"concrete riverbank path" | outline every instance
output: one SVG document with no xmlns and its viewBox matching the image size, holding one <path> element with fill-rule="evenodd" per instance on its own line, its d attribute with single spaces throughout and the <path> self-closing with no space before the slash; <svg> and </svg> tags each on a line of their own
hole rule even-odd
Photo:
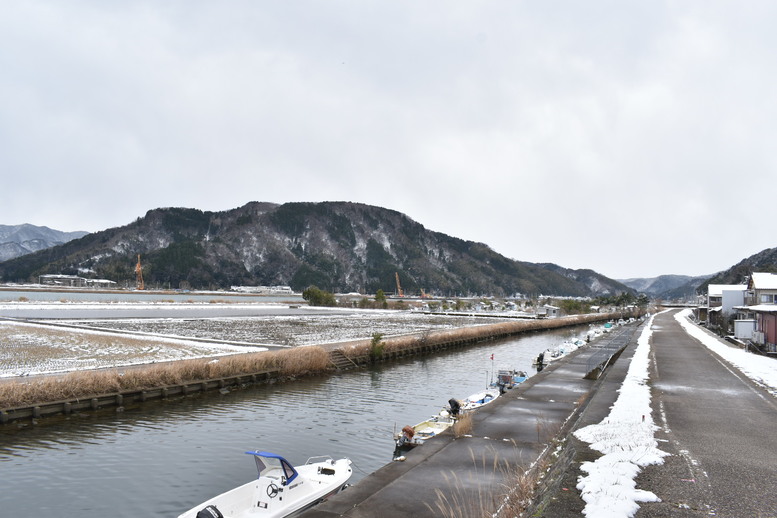
<svg viewBox="0 0 777 518">
<path fill-rule="evenodd" d="M 408 453 L 404 462 L 394 462 L 369 475 L 350 488 L 304 514 L 304 518 L 359 517 L 400 517 L 479 516 L 503 497 L 521 472 L 529 469 L 540 456 L 550 457 L 555 447 L 550 441 L 566 426 L 602 380 L 585 379 L 585 374 L 591 370 L 590 358 L 597 358 L 603 347 L 615 344 L 616 349 L 631 344 L 639 327 L 633 324 L 622 327 L 597 343 L 598 347 L 582 348 L 558 361 L 473 414 L 471 431 L 458 437 L 449 431 L 436 437 Z"/>
</svg>

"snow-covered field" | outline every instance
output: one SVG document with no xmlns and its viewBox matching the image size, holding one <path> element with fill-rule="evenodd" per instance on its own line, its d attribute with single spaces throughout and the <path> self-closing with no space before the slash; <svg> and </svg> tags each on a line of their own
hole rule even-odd
<svg viewBox="0 0 777 518">
<path fill-rule="evenodd" d="M 267 349 L 264 345 L 299 346 L 338 342 L 369 338 L 376 332 L 387 336 L 493 323 L 494 319 L 437 316 L 397 311 L 354 311 L 314 315 L 213 318 L 115 319 L 52 321 L 48 324 L 0 320 L 0 378 L 142 364 L 164 361 L 215 356 Z M 65 324 L 82 328 L 74 329 L 50 324 Z M 224 344 L 238 341 L 241 345 Z"/>
<path fill-rule="evenodd" d="M 160 337 L 136 337 L 103 331 L 75 330 L 40 324 L 5 321 L 0 321 L 0 378 L 122 366 L 201 357 L 218 356 L 251 350 L 267 350 L 259 347 L 253 348 L 222 344 L 199 343 L 189 340 Z"/>
<path fill-rule="evenodd" d="M 79 321 L 84 325 L 128 331 L 152 333 L 169 336 L 194 337 L 213 340 L 233 341 L 257 344 L 296 346 L 341 342 L 369 338 L 376 332 L 388 336 L 494 323 L 499 320 L 470 317 L 455 317 L 423 314 L 414 312 L 398 311 L 357 310 L 345 314 L 338 312 L 331 315 L 284 315 L 269 317 L 205 318 L 196 320 L 168 319 L 139 319 Z"/>
</svg>

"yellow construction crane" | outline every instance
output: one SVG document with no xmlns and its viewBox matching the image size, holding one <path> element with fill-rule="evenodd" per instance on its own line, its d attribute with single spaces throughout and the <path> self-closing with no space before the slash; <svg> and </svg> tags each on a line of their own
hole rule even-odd
<svg viewBox="0 0 777 518">
<path fill-rule="evenodd" d="M 138 260 L 135 268 L 136 278 L 136 288 L 139 290 L 144 290 L 144 282 L 142 273 L 142 269 L 140 257 L 140 254 L 138 254 Z"/>
<path fill-rule="evenodd" d="M 401 287 L 398 272 L 395 272 L 396 284 L 397 290 L 397 294 L 399 297 L 403 297 L 404 295 L 403 291 Z"/>
</svg>

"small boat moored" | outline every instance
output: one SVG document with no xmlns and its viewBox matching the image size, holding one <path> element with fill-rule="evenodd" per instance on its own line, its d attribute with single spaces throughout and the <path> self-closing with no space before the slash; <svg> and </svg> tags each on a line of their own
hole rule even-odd
<svg viewBox="0 0 777 518">
<path fill-rule="evenodd" d="M 496 381 L 491 384 L 492 387 L 499 388 L 501 392 L 505 389 L 511 389 L 526 380 L 528 376 L 527 376 L 526 372 L 507 369 L 500 369 L 498 372 Z"/>
<path fill-rule="evenodd" d="M 449 400 L 449 407 L 442 410 L 437 414 L 432 416 L 428 419 L 413 426 L 408 425 L 404 426 L 399 434 L 395 433 L 394 437 L 395 441 L 394 460 L 404 460 L 403 454 L 416 447 L 422 444 L 427 440 L 443 432 L 452 426 L 456 421 L 460 412 L 460 407 L 461 403 L 453 398 Z"/>
<path fill-rule="evenodd" d="M 477 409 L 495 400 L 500 394 L 500 390 L 497 388 L 489 388 L 483 391 L 473 394 L 466 398 L 461 405 L 462 412 L 465 412 Z"/>
<path fill-rule="evenodd" d="M 394 460 L 404 460 L 404 453 L 422 444 L 427 440 L 438 435 L 454 425 L 461 414 L 477 409 L 501 396 L 502 390 L 498 388 L 488 388 L 483 391 L 471 395 L 462 401 L 455 399 L 449 400 L 449 408 L 443 410 L 438 414 L 413 426 L 408 425 L 404 426 L 399 434 L 395 434 L 395 441 Z"/>
<path fill-rule="evenodd" d="M 334 460 L 330 457 L 312 457 L 303 465 L 295 467 L 280 455 L 261 451 L 248 451 L 247 454 L 254 456 L 258 471 L 257 479 L 210 499 L 183 513 L 177 518 L 280 518 L 304 511 L 343 489 L 352 474 L 351 461 L 346 458 Z"/>
</svg>

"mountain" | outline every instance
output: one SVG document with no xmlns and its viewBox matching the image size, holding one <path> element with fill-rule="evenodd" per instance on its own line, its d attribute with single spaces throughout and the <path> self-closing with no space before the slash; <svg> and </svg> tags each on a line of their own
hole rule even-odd
<svg viewBox="0 0 777 518">
<path fill-rule="evenodd" d="M 65 232 L 42 226 L 28 224 L 20 225 L 0 225 L 0 261 L 5 261 L 41 250 L 62 244 L 84 236 L 88 232 Z"/>
<path fill-rule="evenodd" d="M 699 286 L 700 291 L 705 292 L 708 284 L 743 284 L 753 272 L 777 273 L 777 248 L 770 248 L 757 253 L 745 259 L 728 269 L 713 276 L 706 282 Z"/>
<path fill-rule="evenodd" d="M 567 278 L 586 286 L 591 293 L 598 294 L 610 294 L 634 291 L 624 284 L 618 281 L 614 281 L 592 270 L 588 269 L 571 270 L 551 263 L 541 263 L 538 266 L 559 274 Z"/>
<path fill-rule="evenodd" d="M 623 284 L 641 293 L 645 293 L 653 298 L 669 300 L 686 299 L 695 295 L 698 287 L 714 275 L 696 276 L 674 275 L 662 275 L 654 278 L 640 278 L 624 279 L 618 280 Z"/>
<path fill-rule="evenodd" d="M 313 285 L 329 291 L 375 293 L 379 288 L 390 293 L 395 291 L 395 274 L 406 294 L 426 292 L 449 296 L 483 294 L 502 296 L 511 294 L 586 296 L 617 294 L 631 291 L 627 286 L 587 270 L 577 271 L 513 260 L 496 253 L 485 244 L 467 241 L 429 230 L 399 212 L 369 205 L 345 202 L 301 203 L 279 204 L 252 202 L 242 207 L 222 212 L 207 212 L 185 208 L 164 208 L 151 210 L 143 217 L 128 225 L 90 234 L 73 241 L 0 264 L 0 277 L 6 281 L 29 281 L 44 273 L 75 274 L 109 279 L 125 285 L 134 285 L 137 254 L 141 255 L 145 285 L 166 288 L 224 288 L 234 285 L 288 285 L 298 291 Z"/>
</svg>

